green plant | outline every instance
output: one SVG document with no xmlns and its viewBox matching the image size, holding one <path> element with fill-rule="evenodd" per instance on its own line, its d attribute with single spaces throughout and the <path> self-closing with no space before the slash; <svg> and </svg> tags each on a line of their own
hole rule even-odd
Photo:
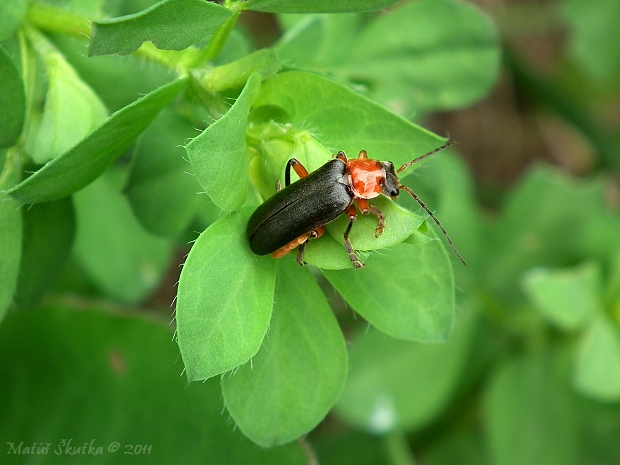
<svg viewBox="0 0 620 465">
<path fill-rule="evenodd" d="M 293 13 L 356 11 L 380 8 L 394 2 L 320 2 L 298 5 L 294 2 L 226 2 L 223 6 L 198 0 L 165 1 L 134 15 L 93 22 L 88 55 L 141 53 L 180 76 L 106 118 L 105 104 L 78 75 L 57 47 L 34 27 L 64 33 L 76 32 L 64 18 L 70 14 L 43 4 L 33 4 L 28 11 L 28 21 L 18 33 L 22 62 L 34 50 L 45 64 L 49 82 L 44 110 L 32 141 L 19 137 L 21 126 L 16 125 L 7 145 L 15 145 L 7 161 L 18 164 L 31 143 L 34 162 L 50 162 L 7 192 L 13 203 L 53 205 L 90 184 L 76 195 L 76 211 L 90 216 L 106 207 L 92 208 L 114 192 L 112 174 L 94 183 L 184 88 L 187 96 L 173 107 L 186 113 L 184 121 L 167 109 L 157 129 L 176 138 L 169 125 L 172 119 L 180 134 L 200 120 L 202 112 L 226 111 L 185 147 L 193 173 L 213 204 L 227 214 L 207 228 L 193 245 L 180 277 L 176 316 L 179 345 L 190 381 L 209 378 L 243 366 L 234 376 L 224 376 L 222 387 L 227 408 L 243 432 L 263 446 L 287 442 L 309 431 L 323 418 L 340 395 L 348 369 L 344 340 L 326 301 L 308 270 L 297 267 L 288 257 L 278 263 L 269 257 L 256 257 L 249 251 L 244 234 L 247 218 L 259 197 L 249 193 L 248 175 L 258 193 L 269 197 L 287 159 L 295 156 L 313 170 L 327 161 L 337 149 L 354 153 L 363 147 L 376 157 L 402 163 L 441 144 L 441 139 L 344 86 L 312 72 L 285 70 L 289 67 L 330 70 L 345 49 L 326 44 L 322 53 L 304 53 L 310 32 L 308 22 L 296 23 L 275 50 L 263 49 L 217 67 L 209 63 L 225 46 L 240 12 L 245 8 Z M 431 63 L 411 68 L 403 86 L 415 91 L 418 109 L 444 108 L 467 103 L 485 93 L 497 72 L 498 52 L 492 27 L 484 17 L 465 4 L 423 2 L 402 7 L 400 16 L 389 14 L 363 27 L 354 16 L 338 17 L 332 27 L 343 21 L 351 32 L 351 57 L 338 70 L 341 81 L 364 80 L 380 101 L 394 96 L 380 94 L 395 87 L 381 79 L 380 68 L 401 66 L 399 59 L 389 57 L 413 42 Z M 380 239 L 374 239 L 372 218 L 360 220 L 351 237 L 359 251 L 386 250 L 369 258 L 369 266 L 363 271 L 324 271 L 324 276 L 370 323 L 397 337 L 428 342 L 444 340 L 450 332 L 454 311 L 453 280 L 448 257 L 439 241 L 432 241 L 423 219 L 388 200 L 380 202 L 390 224 Z M 194 181 L 179 170 L 180 161 L 155 159 L 148 150 L 138 150 L 127 188 L 129 199 L 138 215 L 159 218 L 168 212 L 154 202 L 159 196 L 194 197 Z M 306 260 L 324 270 L 351 268 L 347 255 L 340 245 L 343 220 L 328 226 L 331 236 L 309 246 Z M 442 26 L 433 39 L 425 36 L 429 29 L 420 28 L 400 34 L 391 43 L 378 41 L 389 29 L 401 27 L 403 18 L 421 15 Z M 24 115 L 26 101 L 32 102 L 34 90 L 27 87 L 8 56 L 4 60 L 14 75 L 6 78 L 17 91 L 7 105 Z M 160 227 L 152 218 L 142 222 L 156 232 L 179 234 L 199 208 L 198 201 L 188 199 L 191 206 Z M 101 220 L 84 218 L 84 236 L 75 246 L 87 256 L 98 247 L 87 243 L 107 229 Z M 136 300 L 135 289 L 109 276 L 101 278 L 110 292 Z M 154 242 L 144 247 L 145 258 L 160 264 L 168 245 Z M 438 69 L 450 65 L 439 93 L 428 82 L 430 69 Z M 415 270 L 400 275 L 389 272 L 408 262 L 416 262 Z M 470 71 L 469 79 L 450 79 L 461 60 L 461 74 Z M 134 242 L 120 245 L 141 258 Z M 242 87 L 233 104 L 226 110 L 226 99 Z M 186 48 L 210 35 L 205 46 Z M 58 240 L 64 245 L 72 239 L 70 231 Z M 67 246 L 59 256 L 49 258 L 56 263 L 66 256 Z M 462 40 L 471 43 L 467 48 L 456 47 Z M 162 180 L 162 171 L 174 178 Z"/>
<path fill-rule="evenodd" d="M 252 255 L 245 236 L 246 220 L 260 202 L 274 193 L 288 159 L 295 157 L 313 171 L 341 150 L 354 157 L 362 148 L 375 158 L 401 164 L 442 144 L 444 139 L 417 125 L 426 114 L 468 107 L 488 94 L 498 78 L 501 54 L 495 23 L 473 6 L 457 0 L 419 0 L 396 4 L 396 0 L 227 0 L 220 4 L 197 0 L 82 0 L 33 2 L 17 0 L 0 5 L 0 278 L 0 377 L 9 381 L 0 390 L 0 434 L 11 453 L 42 454 L 66 437 L 102 446 L 103 461 L 116 460 L 109 444 L 134 445 L 148 462 L 253 463 L 307 463 L 316 455 L 322 463 L 412 463 L 409 440 L 422 452 L 424 463 L 491 463 L 566 464 L 594 455 L 596 465 L 617 454 L 618 447 L 603 443 L 619 429 L 612 404 L 620 399 L 620 341 L 617 318 L 620 217 L 605 205 L 602 179 L 580 182 L 548 166 L 536 166 L 498 204 L 493 220 L 477 203 L 473 180 L 461 159 L 447 150 L 415 166 L 404 180 L 437 214 L 469 264 L 465 269 L 450 252 L 411 198 L 375 200 L 388 219 L 384 235 L 375 239 L 376 217 L 358 217 L 350 238 L 367 267 L 354 271 L 342 243 L 346 217 L 329 224 L 325 236 L 309 245 L 304 259 L 313 267 L 299 267 L 291 253 L 280 260 Z M 507 61 L 516 79 L 593 137 L 609 166 L 617 166 L 613 138 L 574 109 L 580 107 L 508 53 Z M 179 278 L 175 314 L 177 346 L 170 343 L 172 331 L 148 310 L 159 305 L 149 298 L 187 243 L 192 243 Z M 239 20 L 252 11 L 275 13 L 283 33 L 272 46 L 254 50 Z M 613 89 L 614 59 L 594 59 L 577 45 L 595 43 L 585 26 L 573 38 L 574 56 Z M 294 443 L 315 428 L 332 409 L 346 428 L 330 432 L 329 425 Z M 564 22 L 577 25 L 581 2 L 568 0 Z M 49 460 L 84 459 L 63 442 L 60 455 L 46 454 Z M 232 421 L 221 415 L 222 401 Z"/>
</svg>

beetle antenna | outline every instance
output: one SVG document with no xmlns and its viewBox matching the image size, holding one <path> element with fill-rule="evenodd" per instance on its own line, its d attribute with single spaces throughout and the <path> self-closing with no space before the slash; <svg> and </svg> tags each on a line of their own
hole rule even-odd
<svg viewBox="0 0 620 465">
<path fill-rule="evenodd" d="M 439 227 L 446 238 L 452 249 L 463 264 L 463 265 L 468 266 L 464 260 L 456 248 L 447 232 L 440 222 L 436 217 L 419 197 L 408 187 L 403 185 L 399 185 L 397 189 L 403 189 L 407 191 L 430 216 Z M 433 153 L 441 148 L 434 150 Z"/>
<path fill-rule="evenodd" d="M 448 141 L 443 145 L 437 148 L 406 163 L 401 166 L 396 172 L 399 173 L 401 172 L 410 166 L 420 161 L 433 154 L 449 147 L 453 145 L 459 145 L 454 141 Z"/>
</svg>

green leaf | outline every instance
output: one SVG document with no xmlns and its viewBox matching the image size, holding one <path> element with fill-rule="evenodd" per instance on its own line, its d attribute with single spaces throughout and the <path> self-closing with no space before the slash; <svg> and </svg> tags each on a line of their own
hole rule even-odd
<svg viewBox="0 0 620 465">
<path fill-rule="evenodd" d="M 67 259 L 72 246 L 75 232 L 75 215 L 73 205 L 69 197 L 55 202 L 48 202 L 32 206 L 24 210 L 23 221 L 22 257 L 19 270 L 19 277 L 15 295 L 16 304 L 22 308 L 30 308 L 35 306 L 44 294 L 55 282 Z"/>
<path fill-rule="evenodd" d="M 87 45 L 87 41 L 82 38 L 66 36 L 54 36 L 54 42 L 81 77 L 95 92 L 102 100 L 111 112 L 117 111 L 134 102 L 137 96 L 145 95 L 173 80 L 178 76 L 175 69 L 165 67 L 157 63 L 135 55 L 122 56 L 118 55 L 112 55 L 89 57 L 84 53 L 84 49 Z"/>
<path fill-rule="evenodd" d="M 606 275 L 606 282 L 604 296 L 605 305 L 613 308 L 612 312 L 615 314 L 620 310 L 620 250 L 614 250 Z"/>
<path fill-rule="evenodd" d="M 135 218 L 125 197 L 119 192 L 123 183 L 122 173 L 115 171 L 108 171 L 86 188 L 75 194 L 74 198 L 77 218 L 77 231 L 74 250 L 81 265 L 98 287 L 110 297 L 127 302 L 137 302 L 141 300 L 158 285 L 168 266 L 172 250 L 172 244 L 168 241 L 151 235 L 144 231 Z"/>
<path fill-rule="evenodd" d="M 22 214 L 19 207 L 19 203 L 10 198 L 5 190 L 15 185 L 19 180 L 20 171 L 14 164 L 14 155 L 9 150 L 3 170 L 0 174 L 0 322 L 12 301 L 17 282 L 21 256 L 22 236 Z"/>
<path fill-rule="evenodd" d="M 253 52 L 253 47 L 247 34 L 235 27 L 230 33 L 219 55 L 213 59 L 213 65 L 220 66 L 238 60 Z"/>
<path fill-rule="evenodd" d="M 469 105 L 487 94 L 499 75 L 500 49 L 498 37 L 493 23 L 475 7 L 465 2 L 450 0 L 420 0 L 407 3 L 379 17 L 361 32 L 354 49 L 340 67 L 350 79 L 367 84 L 374 98 L 409 113 L 413 110 L 444 110 L 463 107 Z"/>
<path fill-rule="evenodd" d="M 341 270 L 350 269 L 353 265 L 342 243 L 333 238 L 332 234 L 325 234 L 317 241 L 310 241 L 308 244 L 304 253 L 304 261 L 323 270 Z M 365 263 L 368 255 L 365 251 L 355 251 L 362 264 Z"/>
<path fill-rule="evenodd" d="M 247 123 L 248 108 L 260 85 L 261 78 L 259 74 L 253 74 L 248 80 L 243 90 L 229 111 L 190 142 L 186 147 L 187 153 L 197 179 L 207 194 L 221 210 L 238 210 L 243 204 L 247 195 L 248 159 L 247 160 L 245 135 Z"/>
<path fill-rule="evenodd" d="M 2 20 L 0 23 L 0 42 L 3 42 L 13 35 L 23 21 L 25 16 L 28 4 L 28 0 L 10 0 L 0 3 L 0 17 Z"/>
<path fill-rule="evenodd" d="M 598 314 L 578 344 L 574 377 L 574 382 L 577 389 L 584 394 L 597 400 L 607 402 L 617 402 L 620 398 L 620 332 L 615 324 L 602 314 Z"/>
<path fill-rule="evenodd" d="M 565 375 L 560 372 L 561 367 L 565 365 L 559 356 L 552 353 L 535 353 L 504 362 L 491 381 L 484 398 L 484 411 L 487 427 L 487 436 L 493 463 L 499 465 L 563 465 L 580 463 L 576 460 L 578 439 L 575 402 L 570 395 Z"/>
<path fill-rule="evenodd" d="M 12 197 L 23 203 L 37 203 L 59 199 L 69 195 L 87 185 L 109 167 L 113 161 L 128 149 L 137 137 L 155 117 L 161 109 L 168 105 L 185 85 L 185 79 L 179 79 L 152 92 L 109 117 L 100 127 L 62 155 L 51 161 L 38 171 L 9 192 Z"/>
<path fill-rule="evenodd" d="M 463 373 L 474 333 L 476 318 L 474 312 L 467 312 L 455 325 L 455 329 L 448 342 L 441 344 L 424 344 L 394 339 L 374 329 L 357 334 L 351 345 L 351 368 L 345 389 L 336 408 L 336 413 L 354 427 L 363 429 L 373 434 L 385 434 L 392 431 L 407 431 L 421 428 L 437 418 L 454 394 Z"/>
<path fill-rule="evenodd" d="M 371 214 L 367 215 L 359 215 L 352 228 L 349 237 L 355 250 L 371 250 L 387 248 L 399 243 L 406 239 L 424 223 L 424 217 L 414 214 L 400 206 L 391 199 L 382 196 L 370 202 L 379 208 L 386 216 L 385 220 L 386 224 L 383 234 L 375 238 L 375 233 L 378 223 L 377 217 Z M 347 215 L 343 215 L 335 221 L 326 227 L 332 236 L 344 246 L 344 232 L 349 222 Z"/>
<path fill-rule="evenodd" d="M 459 463 L 463 465 L 493 465 L 493 463 L 489 458 L 483 432 L 478 428 L 470 427 L 467 429 L 459 428 L 441 435 L 438 441 L 433 441 L 433 443 L 425 453 L 425 465 L 453 465 L 456 456 L 458 457 Z"/>
<path fill-rule="evenodd" d="M 311 436 L 313 452 L 315 452 L 318 463 L 322 465 L 342 465 L 346 464 L 365 465 L 394 465 L 386 453 L 385 442 L 383 438 L 350 429 L 339 429 L 336 431 L 330 431 L 330 434 L 317 434 Z"/>
<path fill-rule="evenodd" d="M 297 0 L 254 0 L 249 2 L 244 8 L 259 11 L 277 13 L 341 13 L 348 12 L 378 10 L 394 4 L 398 0 L 305 0 L 301 2 Z"/>
<path fill-rule="evenodd" d="M 616 246 L 620 231 L 619 222 L 610 216 L 605 205 L 605 185 L 601 179 L 586 180 L 573 178 L 565 173 L 550 167 L 538 165 L 529 171 L 508 197 L 499 219 L 489 232 L 487 247 L 481 250 L 485 264 L 483 281 L 509 302 L 513 303 L 524 296 L 513 283 L 519 282 L 527 271 L 534 267 L 558 268 L 573 265 L 587 259 L 597 258 L 603 263 L 610 259 L 609 249 Z"/>
<path fill-rule="evenodd" d="M 264 82 L 253 106 L 256 113 L 278 107 L 282 110 L 280 123 L 290 123 L 295 129 L 305 129 L 311 132 L 318 142 L 335 153 L 341 149 L 351 156 L 356 156 L 362 148 L 368 152 L 369 157 L 391 161 L 398 166 L 441 145 L 443 139 L 395 114 L 344 86 L 317 75 L 303 72 L 288 72 L 278 74 Z"/>
<path fill-rule="evenodd" d="M 16 67 L 12 60 L 6 52 L 4 48 L 0 45 L 0 88 L 3 90 L 0 93 L 0 148 L 13 146 L 21 134 L 25 116 L 25 95 L 24 84 Z"/>
<path fill-rule="evenodd" d="M 234 464 L 255 465 L 306 465 L 308 454 L 299 443 L 267 449 L 255 445 L 232 427 L 229 417 L 222 415 L 222 399 L 217 380 L 188 385 L 179 372 L 178 348 L 171 343 L 172 331 L 168 321 L 142 312 L 122 313 L 81 305 L 78 309 L 64 305 L 11 314 L 0 329 L 0 435 L 17 448 L 21 445 L 22 454 L 48 464 L 76 465 L 95 461 L 101 464 L 131 463 L 136 465 L 174 463 Z M 50 442 L 47 455 L 36 455 L 36 449 Z M 4 454 L 10 454 L 10 445 L 4 443 Z M 22 451 L 33 446 L 32 456 Z M 66 453 L 66 445 L 78 452 Z M 12 462 L 16 455 L 8 455 L 8 462 Z M 91 455 L 100 447 L 99 456 Z M 16 463 L 25 461 L 17 456 Z M 95 449 L 88 454 L 90 445 Z"/>
<path fill-rule="evenodd" d="M 405 242 L 374 253 L 367 259 L 365 268 L 336 271 L 323 271 L 324 275 L 354 310 L 362 316 L 378 329 L 395 338 L 406 339 L 422 342 L 440 342 L 446 340 L 451 330 L 455 310 L 454 285 L 451 265 L 445 250 L 438 239 L 422 245 L 412 245 Z"/>
<path fill-rule="evenodd" d="M 567 46 L 569 57 L 595 81 L 617 85 L 620 72 L 620 54 L 615 44 L 620 43 L 620 31 L 617 26 L 620 19 L 620 3 L 614 0 L 600 0 L 596 2 L 586 2 L 578 0 L 566 0 L 560 3 L 562 13 L 568 24 L 569 32 L 567 39 Z"/>
<path fill-rule="evenodd" d="M 35 138 L 31 156 L 39 165 L 55 158 L 69 149 L 80 140 L 89 134 L 105 120 L 108 115 L 107 109 L 90 87 L 84 83 L 74 70 L 65 60 L 62 54 L 55 52 L 45 56 L 45 61 L 49 82 L 42 119 Z"/>
<path fill-rule="evenodd" d="M 229 89 L 235 89 L 243 87 L 251 75 L 256 72 L 260 74 L 261 78 L 265 79 L 274 75 L 282 67 L 278 57 L 272 49 L 261 49 L 231 63 L 213 68 L 200 77 L 200 83 L 208 92 L 219 92 Z"/>
<path fill-rule="evenodd" d="M 283 186 L 285 182 L 285 167 L 288 160 L 294 157 L 299 161 L 311 172 L 317 169 L 331 159 L 333 155 L 329 150 L 318 142 L 308 131 L 292 129 L 289 125 L 284 125 L 271 121 L 265 124 L 256 124 L 250 122 L 247 133 L 253 152 L 249 152 L 254 155 L 250 162 L 250 179 L 262 195 L 267 198 L 275 193 L 275 185 L 278 179 Z M 294 171 L 292 180 L 297 179 Z"/>
<path fill-rule="evenodd" d="M 315 15 L 278 15 L 279 23 L 287 30 L 274 46 L 279 58 L 288 65 L 299 68 L 304 67 L 308 69 L 325 67 L 330 65 L 339 67 L 347 59 L 354 45 L 361 18 L 356 14 L 317 14 Z M 297 22 L 291 24 L 292 20 Z"/>
<path fill-rule="evenodd" d="M 589 261 L 570 269 L 561 269 L 555 270 L 543 268 L 534 268 L 526 274 L 523 282 L 526 292 L 538 310 L 545 319 L 565 330 L 575 330 L 590 322 L 598 312 L 602 312 L 602 279 L 600 267 L 596 262 Z"/>
<path fill-rule="evenodd" d="M 127 55 L 138 49 L 144 41 L 151 41 L 157 48 L 169 50 L 182 50 L 211 34 L 230 17 L 232 13 L 229 9 L 217 4 L 200 0 L 163 0 L 139 13 L 121 17 L 93 22 L 89 52 L 89 56 L 117 53 Z"/>
<path fill-rule="evenodd" d="M 248 361 L 258 351 L 269 324 L 272 309 L 275 278 L 275 261 L 269 257 L 260 257 L 253 254 L 249 248 L 245 234 L 245 230 L 250 211 L 245 210 L 218 220 L 202 233 L 194 244 L 183 267 L 179 283 L 176 312 L 178 342 L 189 381 L 202 380 L 226 372 Z"/>
<path fill-rule="evenodd" d="M 386 227 L 383 233 L 375 238 L 375 232 L 378 222 L 375 215 L 359 215 L 352 228 L 349 237 L 358 257 L 364 263 L 367 254 L 363 252 L 391 247 L 406 240 L 424 224 L 424 218 L 404 209 L 388 198 L 380 197 L 373 201 L 372 205 L 379 207 L 386 216 Z M 336 270 L 349 269 L 353 266 L 344 246 L 344 233 L 348 224 L 348 217 L 344 214 L 326 227 L 331 240 L 327 241 L 327 234 L 318 241 L 311 241 L 306 248 L 305 261 L 322 269 Z M 419 243 L 426 242 L 428 239 Z"/>
<path fill-rule="evenodd" d="M 199 196 L 200 186 L 191 172 L 191 166 L 183 157 L 185 153 L 182 146 L 190 136 L 194 136 L 196 132 L 190 122 L 165 108 L 141 136 L 134 151 L 129 180 L 125 191 L 135 216 L 146 229 L 154 234 L 170 237 L 176 237 L 185 230 L 196 213 L 199 203 L 210 201 L 204 196 Z"/>
<path fill-rule="evenodd" d="M 477 289 L 480 270 L 486 270 L 486 265 L 479 250 L 485 247 L 485 242 L 482 238 L 482 232 L 486 224 L 482 222 L 476 199 L 473 180 L 464 160 L 449 149 L 430 157 L 420 169 L 412 175 L 401 178 L 401 182 L 409 186 L 427 205 L 434 213 L 449 234 L 468 266 L 464 267 L 453 252 L 447 250 L 452 260 L 457 288 L 469 289 Z M 399 204 L 412 211 L 423 212 L 417 202 L 404 193 L 399 198 Z M 424 239 L 429 237 L 420 233 L 417 238 Z M 427 224 L 433 222 L 427 218 Z"/>
<path fill-rule="evenodd" d="M 267 335 L 260 350 L 250 361 L 222 379 L 222 389 L 226 407 L 242 432 L 258 444 L 267 447 L 291 441 L 310 431 L 323 419 L 334 404 L 343 388 L 347 373 L 347 357 L 344 339 L 337 322 L 322 293 L 309 271 L 300 267 L 291 256 L 278 261 L 273 314 Z"/>
</svg>

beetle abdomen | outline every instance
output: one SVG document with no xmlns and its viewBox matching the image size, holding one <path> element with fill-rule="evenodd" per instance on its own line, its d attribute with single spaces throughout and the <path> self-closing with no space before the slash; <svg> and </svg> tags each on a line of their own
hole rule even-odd
<svg viewBox="0 0 620 465">
<path fill-rule="evenodd" d="M 347 185 L 345 176 L 346 170 L 346 164 L 338 159 L 333 159 L 304 178 L 281 190 L 258 207 L 249 219 L 246 231 L 251 250 L 258 255 L 264 255 L 272 253 L 302 235 L 339 217 L 354 199 Z"/>
</svg>

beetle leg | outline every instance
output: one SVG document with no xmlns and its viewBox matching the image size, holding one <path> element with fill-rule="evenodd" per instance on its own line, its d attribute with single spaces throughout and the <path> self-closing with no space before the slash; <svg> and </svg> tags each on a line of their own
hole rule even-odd
<svg viewBox="0 0 620 465">
<path fill-rule="evenodd" d="M 339 151 L 335 156 L 335 158 L 337 158 L 344 162 L 345 164 L 348 161 L 346 155 L 344 151 Z"/>
<path fill-rule="evenodd" d="M 363 199 L 357 198 L 357 208 L 359 208 L 363 215 L 367 215 L 371 213 L 376 216 L 378 221 L 377 228 L 375 231 L 375 237 L 379 237 L 380 234 L 383 234 L 383 230 L 385 227 L 385 214 L 381 212 L 378 207 L 369 204 L 367 199 Z"/>
<path fill-rule="evenodd" d="M 369 199 L 357 198 L 357 204 L 358 208 L 363 215 L 368 215 L 370 212 L 370 206 L 368 200 Z"/>
<path fill-rule="evenodd" d="M 375 231 L 375 236 L 377 239 L 379 235 L 382 234 L 386 224 L 385 221 L 385 214 L 381 212 L 381 210 L 377 207 L 371 204 L 370 208 L 370 212 L 376 216 L 377 216 L 378 221 L 378 225 Z"/>
<path fill-rule="evenodd" d="M 378 217 L 378 225 L 375 231 L 375 238 L 382 234 L 385 227 L 385 214 L 383 214 L 379 208 L 373 205 L 370 205 L 367 199 L 359 198 L 357 200 L 357 205 L 359 209 L 362 214 L 367 215 L 371 213 Z"/>
<path fill-rule="evenodd" d="M 365 150 L 361 150 L 358 156 L 358 158 L 368 158 L 367 153 Z"/>
<path fill-rule="evenodd" d="M 365 266 L 359 260 L 348 237 L 352 227 L 353 223 L 357 217 L 355 206 L 352 203 L 347 209 L 347 214 L 349 219 L 349 223 L 345 231 L 344 236 L 344 241 L 345 247 L 350 258 L 355 268 L 361 268 Z"/>
<path fill-rule="evenodd" d="M 271 256 L 274 258 L 281 258 L 288 253 L 294 249 L 298 246 L 306 242 L 310 236 L 311 232 L 302 235 L 272 253 Z"/>
<path fill-rule="evenodd" d="M 291 158 L 287 163 L 285 171 L 285 187 L 290 186 L 290 172 L 291 166 L 295 171 L 300 179 L 308 176 L 308 172 L 304 166 L 295 158 Z"/>
<path fill-rule="evenodd" d="M 306 262 L 303 260 L 303 256 L 308 240 L 306 240 L 306 241 L 299 245 L 296 259 L 297 263 L 301 266 L 305 266 Z"/>
<path fill-rule="evenodd" d="M 307 263 L 303 260 L 303 256 L 306 247 L 310 239 L 315 239 L 320 237 L 324 234 L 325 230 L 325 226 L 321 226 L 309 232 L 309 235 L 304 242 L 299 245 L 296 259 L 298 263 L 303 266 Z"/>
<path fill-rule="evenodd" d="M 321 226 L 312 231 L 314 232 L 312 233 L 316 233 L 315 235 L 311 236 L 312 239 L 319 238 L 324 234 L 325 230 L 325 226 Z"/>
</svg>

